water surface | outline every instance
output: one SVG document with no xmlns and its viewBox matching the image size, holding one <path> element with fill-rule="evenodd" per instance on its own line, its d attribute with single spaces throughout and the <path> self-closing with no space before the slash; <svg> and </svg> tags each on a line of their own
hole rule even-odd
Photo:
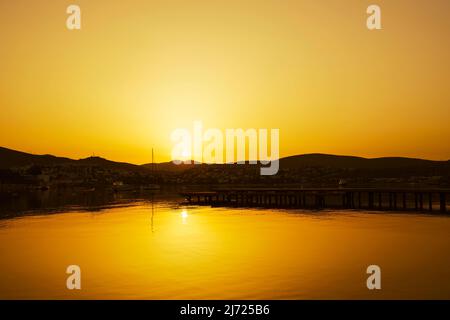
<svg viewBox="0 0 450 320">
<path fill-rule="evenodd" d="M 180 204 L 180 199 L 153 200 L 137 200 L 99 208 L 94 211 L 62 208 L 58 211 L 42 210 L 34 214 L 0 220 L 0 298 L 46 299 L 51 298 L 138 299 L 287 299 L 426 298 L 450 299 L 450 216 L 344 211 L 315 211 L 189 207 Z M 378 264 L 382 270 L 382 290 L 370 292 L 366 287 L 366 267 L 372 264 Z M 80 265 L 82 273 L 82 290 L 66 290 L 66 267 L 72 264 Z"/>
</svg>

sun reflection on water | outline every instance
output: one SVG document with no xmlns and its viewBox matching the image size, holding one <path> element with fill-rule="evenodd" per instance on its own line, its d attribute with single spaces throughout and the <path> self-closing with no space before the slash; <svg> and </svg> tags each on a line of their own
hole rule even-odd
<svg viewBox="0 0 450 320">
<path fill-rule="evenodd" d="M 182 223 L 185 224 L 187 223 L 187 219 L 189 215 L 188 214 L 187 210 L 183 210 L 181 213 Z"/>
</svg>

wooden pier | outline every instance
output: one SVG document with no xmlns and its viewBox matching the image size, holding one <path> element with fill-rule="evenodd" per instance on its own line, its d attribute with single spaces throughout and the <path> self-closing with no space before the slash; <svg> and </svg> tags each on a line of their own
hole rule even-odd
<svg viewBox="0 0 450 320">
<path fill-rule="evenodd" d="M 444 213 L 448 212 L 447 201 L 450 197 L 450 189 L 386 189 L 364 188 L 300 188 L 296 189 L 274 188 L 234 188 L 232 189 L 217 189 L 205 192 L 185 192 L 181 193 L 189 204 L 200 205 L 238 207 L 297 208 L 311 209 L 315 210 L 322 209 L 360 209 L 369 210 L 439 212 Z"/>
</svg>

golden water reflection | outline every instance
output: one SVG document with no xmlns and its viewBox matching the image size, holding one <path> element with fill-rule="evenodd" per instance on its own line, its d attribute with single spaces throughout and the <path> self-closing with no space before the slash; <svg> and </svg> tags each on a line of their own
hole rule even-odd
<svg viewBox="0 0 450 320">
<path fill-rule="evenodd" d="M 76 212 L 25 217 L 0 221 L 0 298 L 61 298 L 224 299 L 290 299 L 399 298 L 450 298 L 450 217 L 401 214 L 382 214 L 347 212 L 314 212 L 196 207 L 186 208 L 174 205 L 142 203 L 136 206 L 105 209 L 97 213 Z M 378 264 L 382 270 L 382 291 L 369 291 L 366 287 L 366 267 L 372 264 Z M 66 290 L 66 267 L 71 264 L 80 265 L 82 273 L 82 290 Z"/>
</svg>

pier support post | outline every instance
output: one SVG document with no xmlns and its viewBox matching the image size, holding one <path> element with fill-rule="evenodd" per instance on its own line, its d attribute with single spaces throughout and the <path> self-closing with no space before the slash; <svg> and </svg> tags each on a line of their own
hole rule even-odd
<svg viewBox="0 0 450 320">
<path fill-rule="evenodd" d="M 393 208 L 392 194 L 393 193 L 389 192 L 389 209 L 392 210 Z"/>
<path fill-rule="evenodd" d="M 428 195 L 429 205 L 429 211 L 432 211 L 433 210 L 432 203 L 432 195 L 431 191 Z"/>
<path fill-rule="evenodd" d="M 355 204 L 354 197 L 355 193 L 353 192 L 354 191 L 350 192 L 351 206 L 350 204 L 351 208 L 355 208 Z"/>
<path fill-rule="evenodd" d="M 378 209 L 381 210 L 382 208 L 382 192 L 379 192 L 378 195 Z"/>
<path fill-rule="evenodd" d="M 374 205 L 374 194 L 373 192 L 369 192 L 368 196 L 369 208 L 372 209 L 373 209 Z"/>
<path fill-rule="evenodd" d="M 394 210 L 397 210 L 397 194 L 395 191 L 393 195 L 394 197 Z"/>
<path fill-rule="evenodd" d="M 414 194 L 415 206 L 415 210 L 418 210 L 418 195 L 416 191 Z"/>
<path fill-rule="evenodd" d="M 407 209 L 406 200 L 406 193 L 403 193 L 402 196 L 403 205 L 403 209 L 405 210 Z"/>
<path fill-rule="evenodd" d="M 361 209 L 361 192 L 358 192 L 358 208 Z"/>
<path fill-rule="evenodd" d="M 443 192 L 441 192 L 440 195 L 440 210 L 442 213 L 446 212 L 446 194 Z"/>
</svg>

